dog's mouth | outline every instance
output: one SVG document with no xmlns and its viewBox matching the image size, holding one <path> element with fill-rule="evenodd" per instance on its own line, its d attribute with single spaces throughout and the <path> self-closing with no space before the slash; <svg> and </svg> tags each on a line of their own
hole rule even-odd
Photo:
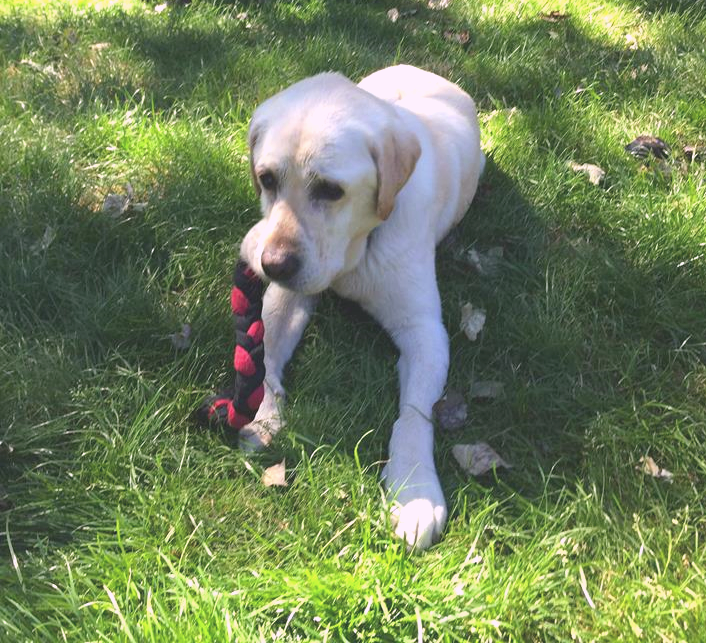
<svg viewBox="0 0 706 643">
<path fill-rule="evenodd" d="M 315 295 L 325 290 L 330 283 L 325 274 L 318 272 L 322 265 L 317 261 L 311 262 L 311 255 L 298 241 L 281 238 L 262 241 L 262 233 L 257 224 L 247 233 L 241 245 L 241 257 L 247 262 L 263 281 L 277 284 L 288 290 L 306 295 Z"/>
</svg>

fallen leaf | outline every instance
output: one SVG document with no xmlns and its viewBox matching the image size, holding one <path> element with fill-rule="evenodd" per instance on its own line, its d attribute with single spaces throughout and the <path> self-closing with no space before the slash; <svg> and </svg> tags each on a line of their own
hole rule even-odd
<svg viewBox="0 0 706 643">
<path fill-rule="evenodd" d="M 683 148 L 683 152 L 686 158 L 691 162 L 703 159 L 706 154 L 706 146 L 702 145 L 685 145 Z"/>
<path fill-rule="evenodd" d="M 417 13 L 417 9 L 411 9 L 403 11 L 399 11 L 397 8 L 393 8 L 387 11 L 387 16 L 390 21 L 394 23 L 401 19 L 409 17 L 414 15 Z"/>
<path fill-rule="evenodd" d="M 447 30 L 443 32 L 443 36 L 446 40 L 451 42 L 455 42 L 461 45 L 467 45 L 470 39 L 470 34 L 468 30 L 464 30 L 459 32 L 451 30 Z"/>
<path fill-rule="evenodd" d="M 444 397 L 437 401 L 433 407 L 433 413 L 439 428 L 444 431 L 458 430 L 465 425 L 467 418 L 467 406 L 461 393 L 454 390 L 449 390 Z"/>
<path fill-rule="evenodd" d="M 563 13 L 559 11 L 554 10 L 547 13 L 540 13 L 539 16 L 542 20 L 554 23 L 559 22 L 565 20 L 569 17 L 569 13 Z"/>
<path fill-rule="evenodd" d="M 428 0 L 428 7 L 433 10 L 442 10 L 447 8 L 451 5 L 451 0 Z"/>
<path fill-rule="evenodd" d="M 452 453 L 463 471 L 470 475 L 476 476 L 480 476 L 498 467 L 512 468 L 512 466 L 501 458 L 487 443 L 481 442 L 474 444 L 457 444 L 452 447 Z"/>
<path fill-rule="evenodd" d="M 51 226 L 46 226 L 42 239 L 33 244 L 30 249 L 33 254 L 37 255 L 47 250 L 56 237 L 56 230 Z"/>
<path fill-rule="evenodd" d="M 180 350 L 185 350 L 189 348 L 191 344 L 191 326 L 188 324 L 183 324 L 180 332 L 174 333 L 169 336 L 175 349 Z"/>
<path fill-rule="evenodd" d="M 461 321 L 460 328 L 466 335 L 470 341 L 475 341 L 482 330 L 486 320 L 486 313 L 484 309 L 476 308 L 470 303 L 465 303 L 461 310 Z"/>
<path fill-rule="evenodd" d="M 288 486 L 286 479 L 286 459 L 284 459 L 279 463 L 264 469 L 261 480 L 263 485 L 267 487 L 274 486 Z"/>
<path fill-rule="evenodd" d="M 25 65 L 34 71 L 41 73 L 47 76 L 55 77 L 59 77 L 60 75 L 54 68 L 52 64 L 42 65 L 29 59 L 22 59 L 19 63 Z"/>
<path fill-rule="evenodd" d="M 104 214 L 117 219 L 129 210 L 136 212 L 143 212 L 147 206 L 147 202 L 134 202 L 134 191 L 132 186 L 129 182 L 126 186 L 126 195 L 112 194 L 106 195 L 101 209 Z"/>
<path fill-rule="evenodd" d="M 637 470 L 647 475 L 657 478 L 665 479 L 669 482 L 673 482 L 673 474 L 669 471 L 658 466 L 651 456 L 645 456 L 640 458 L 639 463 L 636 467 Z"/>
<path fill-rule="evenodd" d="M 473 248 L 469 249 L 463 256 L 466 262 L 480 275 L 486 277 L 492 277 L 497 276 L 504 253 L 503 248 L 499 246 L 491 248 L 484 252 L 481 252 Z"/>
<path fill-rule="evenodd" d="M 650 135 L 641 135 L 625 146 L 625 150 L 638 158 L 646 158 L 650 152 L 658 159 L 667 159 L 670 153 L 670 148 L 668 144 L 660 138 Z"/>
<path fill-rule="evenodd" d="M 494 381 L 476 381 L 471 384 L 469 395 L 473 399 L 496 399 L 504 396 L 504 385 L 502 382 Z"/>
<path fill-rule="evenodd" d="M 599 185 L 603 180 L 605 176 L 605 171 L 597 165 L 587 163 L 579 164 L 569 160 L 568 164 L 571 169 L 576 172 L 582 172 L 586 174 L 590 182 L 594 185 Z"/>
<path fill-rule="evenodd" d="M 129 204 L 129 200 L 126 195 L 108 194 L 105 198 L 102 207 L 102 212 L 113 218 L 117 218 L 127 211 Z"/>
<path fill-rule="evenodd" d="M 638 42 L 636 37 L 632 34 L 626 34 L 625 38 L 627 47 L 631 50 L 635 50 L 638 49 Z"/>
</svg>

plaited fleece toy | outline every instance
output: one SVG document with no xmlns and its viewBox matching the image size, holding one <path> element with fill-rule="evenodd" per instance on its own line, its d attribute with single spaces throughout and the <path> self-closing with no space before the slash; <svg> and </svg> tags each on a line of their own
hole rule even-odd
<svg viewBox="0 0 706 643">
<path fill-rule="evenodd" d="M 231 307 L 235 328 L 235 345 L 233 362 L 235 371 L 234 385 L 218 395 L 207 398 L 197 412 L 197 417 L 203 422 L 211 425 L 228 427 L 238 430 L 253 420 L 264 396 L 264 325 L 262 319 L 262 299 L 264 287 L 263 283 L 255 273 L 243 260 L 239 260 L 235 265 L 231 295 Z"/>
</svg>

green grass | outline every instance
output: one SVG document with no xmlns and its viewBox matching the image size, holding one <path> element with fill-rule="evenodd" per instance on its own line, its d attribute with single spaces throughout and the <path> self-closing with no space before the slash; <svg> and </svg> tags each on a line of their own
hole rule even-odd
<svg viewBox="0 0 706 643">
<path fill-rule="evenodd" d="M 443 12 L 409 0 L 395 6 L 417 12 L 392 24 L 385 14 L 395 3 L 321 0 L 220 3 L 202 1 L 156 13 L 150 3 L 4 1 L 0 6 L 0 478 L 0 638 L 4 641 L 385 641 L 495 641 L 706 641 L 706 501 L 706 166 L 685 160 L 682 147 L 706 142 L 706 12 L 699 0 L 455 1 Z M 246 162 L 248 117 L 260 100 L 306 75 L 335 68 L 355 78 L 397 61 L 422 66 L 462 84 L 477 100 L 489 165 L 479 194 L 461 227 L 456 249 L 504 247 L 504 262 L 495 278 L 478 277 L 449 250 L 439 255 L 438 267 L 452 347 L 451 386 L 466 393 L 474 379 L 503 381 L 505 398 L 471 406 L 467 428 L 438 436 L 437 461 L 451 511 L 443 542 L 422 554 L 409 555 L 391 536 L 377 480 L 396 406 L 395 350 L 375 323 L 333 298 L 324 299 L 289 370 L 289 428 L 268 452 L 247 460 L 224 439 L 197 429 L 189 416 L 205 395 L 228 379 L 231 330 L 226 297 L 237 244 L 259 213 Z M 450 457 L 453 443 L 488 441 L 515 467 L 497 477 L 467 480 Z M 640 133 L 661 136 L 672 146 L 671 177 L 630 157 L 622 147 Z M 474 344 L 459 331 L 460 306 L 468 300 L 488 310 L 486 329 Z M 100 210 L 106 194 L 125 193 L 128 182 L 145 207 L 112 219 Z M 275 490 L 260 485 L 260 470 L 284 457 L 290 470 L 290 487 Z M 600 188 L 568 169 L 567 161 L 598 163 L 608 175 Z M 645 454 L 675 474 L 673 483 L 647 477 L 635 468 Z M 193 327 L 193 345 L 177 353 L 168 338 L 187 320 Z M 466 46 L 444 39 L 444 31 L 468 29 Z M 569 15 L 555 24 L 538 16 L 555 8 Z"/>
</svg>

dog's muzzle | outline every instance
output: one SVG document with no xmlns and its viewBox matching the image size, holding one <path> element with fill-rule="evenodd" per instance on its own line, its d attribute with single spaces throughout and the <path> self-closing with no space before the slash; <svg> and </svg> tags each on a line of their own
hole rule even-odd
<svg viewBox="0 0 706 643">
<path fill-rule="evenodd" d="M 297 273 L 301 266 L 301 261 L 299 256 L 295 250 L 289 247 L 279 245 L 274 247 L 267 246 L 263 251 L 261 257 L 261 261 L 262 269 L 265 275 L 272 280 L 285 282 L 293 278 Z"/>
</svg>

